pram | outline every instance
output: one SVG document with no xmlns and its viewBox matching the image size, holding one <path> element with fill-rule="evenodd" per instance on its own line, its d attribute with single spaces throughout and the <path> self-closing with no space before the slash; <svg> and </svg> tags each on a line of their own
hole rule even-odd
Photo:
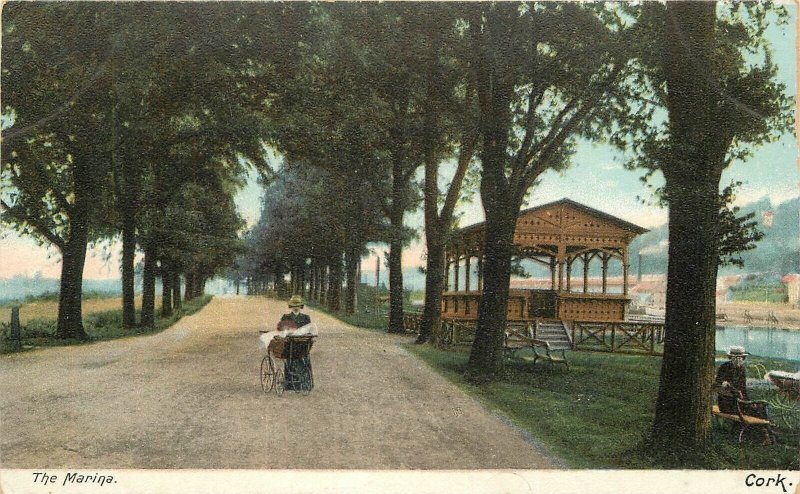
<svg viewBox="0 0 800 494">
<path fill-rule="evenodd" d="M 313 373 L 310 356 L 310 351 L 315 339 L 314 335 L 277 337 L 271 340 L 267 349 L 267 353 L 263 358 L 261 364 L 261 383 L 263 391 L 267 393 L 275 390 L 276 394 L 281 394 L 286 390 L 298 391 L 304 394 L 310 393 L 314 386 Z"/>
</svg>

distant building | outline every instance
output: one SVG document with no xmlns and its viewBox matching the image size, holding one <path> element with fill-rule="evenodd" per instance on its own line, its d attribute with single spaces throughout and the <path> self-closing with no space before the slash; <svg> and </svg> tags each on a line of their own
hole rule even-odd
<svg viewBox="0 0 800 494">
<path fill-rule="evenodd" d="M 730 275 L 717 278 L 717 285 L 715 295 L 717 305 L 724 302 L 730 302 L 733 298 L 733 292 L 732 287 L 738 285 L 742 278 L 742 275 Z"/>
<path fill-rule="evenodd" d="M 643 275 L 641 281 L 637 282 L 631 289 L 630 292 L 636 302 L 641 306 L 653 308 L 662 309 L 666 307 L 666 275 Z"/>
<path fill-rule="evenodd" d="M 666 301 L 667 281 L 665 275 L 657 274 L 659 275 L 646 275 L 642 277 L 642 280 L 632 285 L 630 292 L 633 301 L 638 305 L 646 307 L 662 309 L 666 307 Z M 728 302 L 732 300 L 733 293 L 731 288 L 739 283 L 742 276 L 738 275 L 718 277 L 715 295 L 716 303 Z"/>
<path fill-rule="evenodd" d="M 781 281 L 786 285 L 787 289 L 788 299 L 788 303 L 797 308 L 800 303 L 800 274 L 792 273 L 784 276 Z"/>
</svg>

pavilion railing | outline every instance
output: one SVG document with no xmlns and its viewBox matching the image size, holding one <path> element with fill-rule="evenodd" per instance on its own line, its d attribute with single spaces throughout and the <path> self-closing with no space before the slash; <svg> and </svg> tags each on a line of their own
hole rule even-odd
<svg viewBox="0 0 800 494">
<path fill-rule="evenodd" d="M 584 350 L 629 353 L 644 353 L 654 355 L 663 354 L 664 328 L 664 323 L 626 321 L 622 322 L 592 321 L 572 321 L 571 328 L 573 345 L 575 350 Z"/>
<path fill-rule="evenodd" d="M 442 318 L 440 329 L 438 336 L 438 341 L 443 344 L 452 345 L 461 345 L 470 344 L 474 338 L 474 321 L 460 321 Z M 422 313 L 418 312 L 404 312 L 403 317 L 404 332 L 415 334 L 419 334 L 422 317 Z"/>
<path fill-rule="evenodd" d="M 633 353 L 659 355 L 663 354 L 664 326 L 663 322 L 627 321 L 612 322 L 604 321 L 567 321 L 567 326 L 571 334 L 573 350 L 580 350 L 619 353 Z M 457 345 L 471 344 L 474 338 L 475 321 L 447 319 L 442 319 L 439 336 L 439 341 L 444 344 Z M 403 319 L 405 332 L 418 334 L 422 315 L 418 312 L 405 312 Z M 518 324 L 532 324 L 535 320 L 508 320 L 509 325 Z"/>
</svg>

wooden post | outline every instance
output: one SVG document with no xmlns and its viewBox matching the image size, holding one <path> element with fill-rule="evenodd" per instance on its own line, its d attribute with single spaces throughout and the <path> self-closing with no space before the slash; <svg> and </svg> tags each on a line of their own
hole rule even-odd
<svg viewBox="0 0 800 494">
<path fill-rule="evenodd" d="M 588 294 L 588 287 L 589 267 L 589 263 L 591 258 L 589 254 L 585 254 L 582 256 L 583 262 L 583 292 Z"/>
<path fill-rule="evenodd" d="M 602 293 L 605 294 L 607 293 L 607 281 L 608 263 L 609 257 L 606 253 L 601 256 L 602 262 Z"/>
<path fill-rule="evenodd" d="M 610 326 L 611 328 L 611 352 L 613 353 L 615 350 L 615 341 L 616 325 L 612 322 Z"/>
<path fill-rule="evenodd" d="M 628 295 L 628 276 L 629 268 L 627 247 L 624 247 L 622 252 L 623 270 L 623 295 L 626 296 Z"/>
<path fill-rule="evenodd" d="M 558 260 L 557 262 L 558 276 L 558 280 L 557 291 L 560 292 L 562 291 L 563 275 L 564 268 L 564 264 L 563 260 Z"/>
<path fill-rule="evenodd" d="M 483 292 L 483 254 L 479 255 L 477 260 L 478 264 L 477 269 L 477 274 L 478 278 L 477 283 L 478 284 L 477 288 L 479 292 Z"/>
<path fill-rule="evenodd" d="M 446 256 L 445 260 L 444 283 L 443 287 L 445 292 L 449 291 L 450 273 L 450 262 L 449 257 Z"/>
<path fill-rule="evenodd" d="M 550 259 L 551 281 L 551 289 L 556 292 L 556 261 L 555 257 L 551 257 Z"/>
<path fill-rule="evenodd" d="M 470 290 L 470 278 L 471 260 L 471 256 L 467 253 L 465 260 L 465 292 L 469 292 Z"/>
<path fill-rule="evenodd" d="M 460 260 L 460 256 L 457 254 L 454 261 L 454 268 L 455 266 L 454 275 L 454 283 L 455 285 L 453 290 L 457 292 L 459 289 L 459 274 Z"/>
<path fill-rule="evenodd" d="M 567 292 L 571 292 L 571 269 L 573 258 L 571 258 L 566 261 L 567 270 L 566 271 L 566 290 Z"/>
</svg>

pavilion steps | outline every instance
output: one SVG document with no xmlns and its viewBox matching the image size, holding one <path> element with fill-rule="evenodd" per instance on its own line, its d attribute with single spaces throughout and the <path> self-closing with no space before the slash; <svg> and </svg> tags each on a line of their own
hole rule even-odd
<svg viewBox="0 0 800 494">
<path fill-rule="evenodd" d="M 548 321 L 546 322 L 537 322 L 534 331 L 535 338 L 547 342 L 552 350 L 568 350 L 572 348 L 572 341 L 568 330 L 563 321 Z"/>
</svg>

